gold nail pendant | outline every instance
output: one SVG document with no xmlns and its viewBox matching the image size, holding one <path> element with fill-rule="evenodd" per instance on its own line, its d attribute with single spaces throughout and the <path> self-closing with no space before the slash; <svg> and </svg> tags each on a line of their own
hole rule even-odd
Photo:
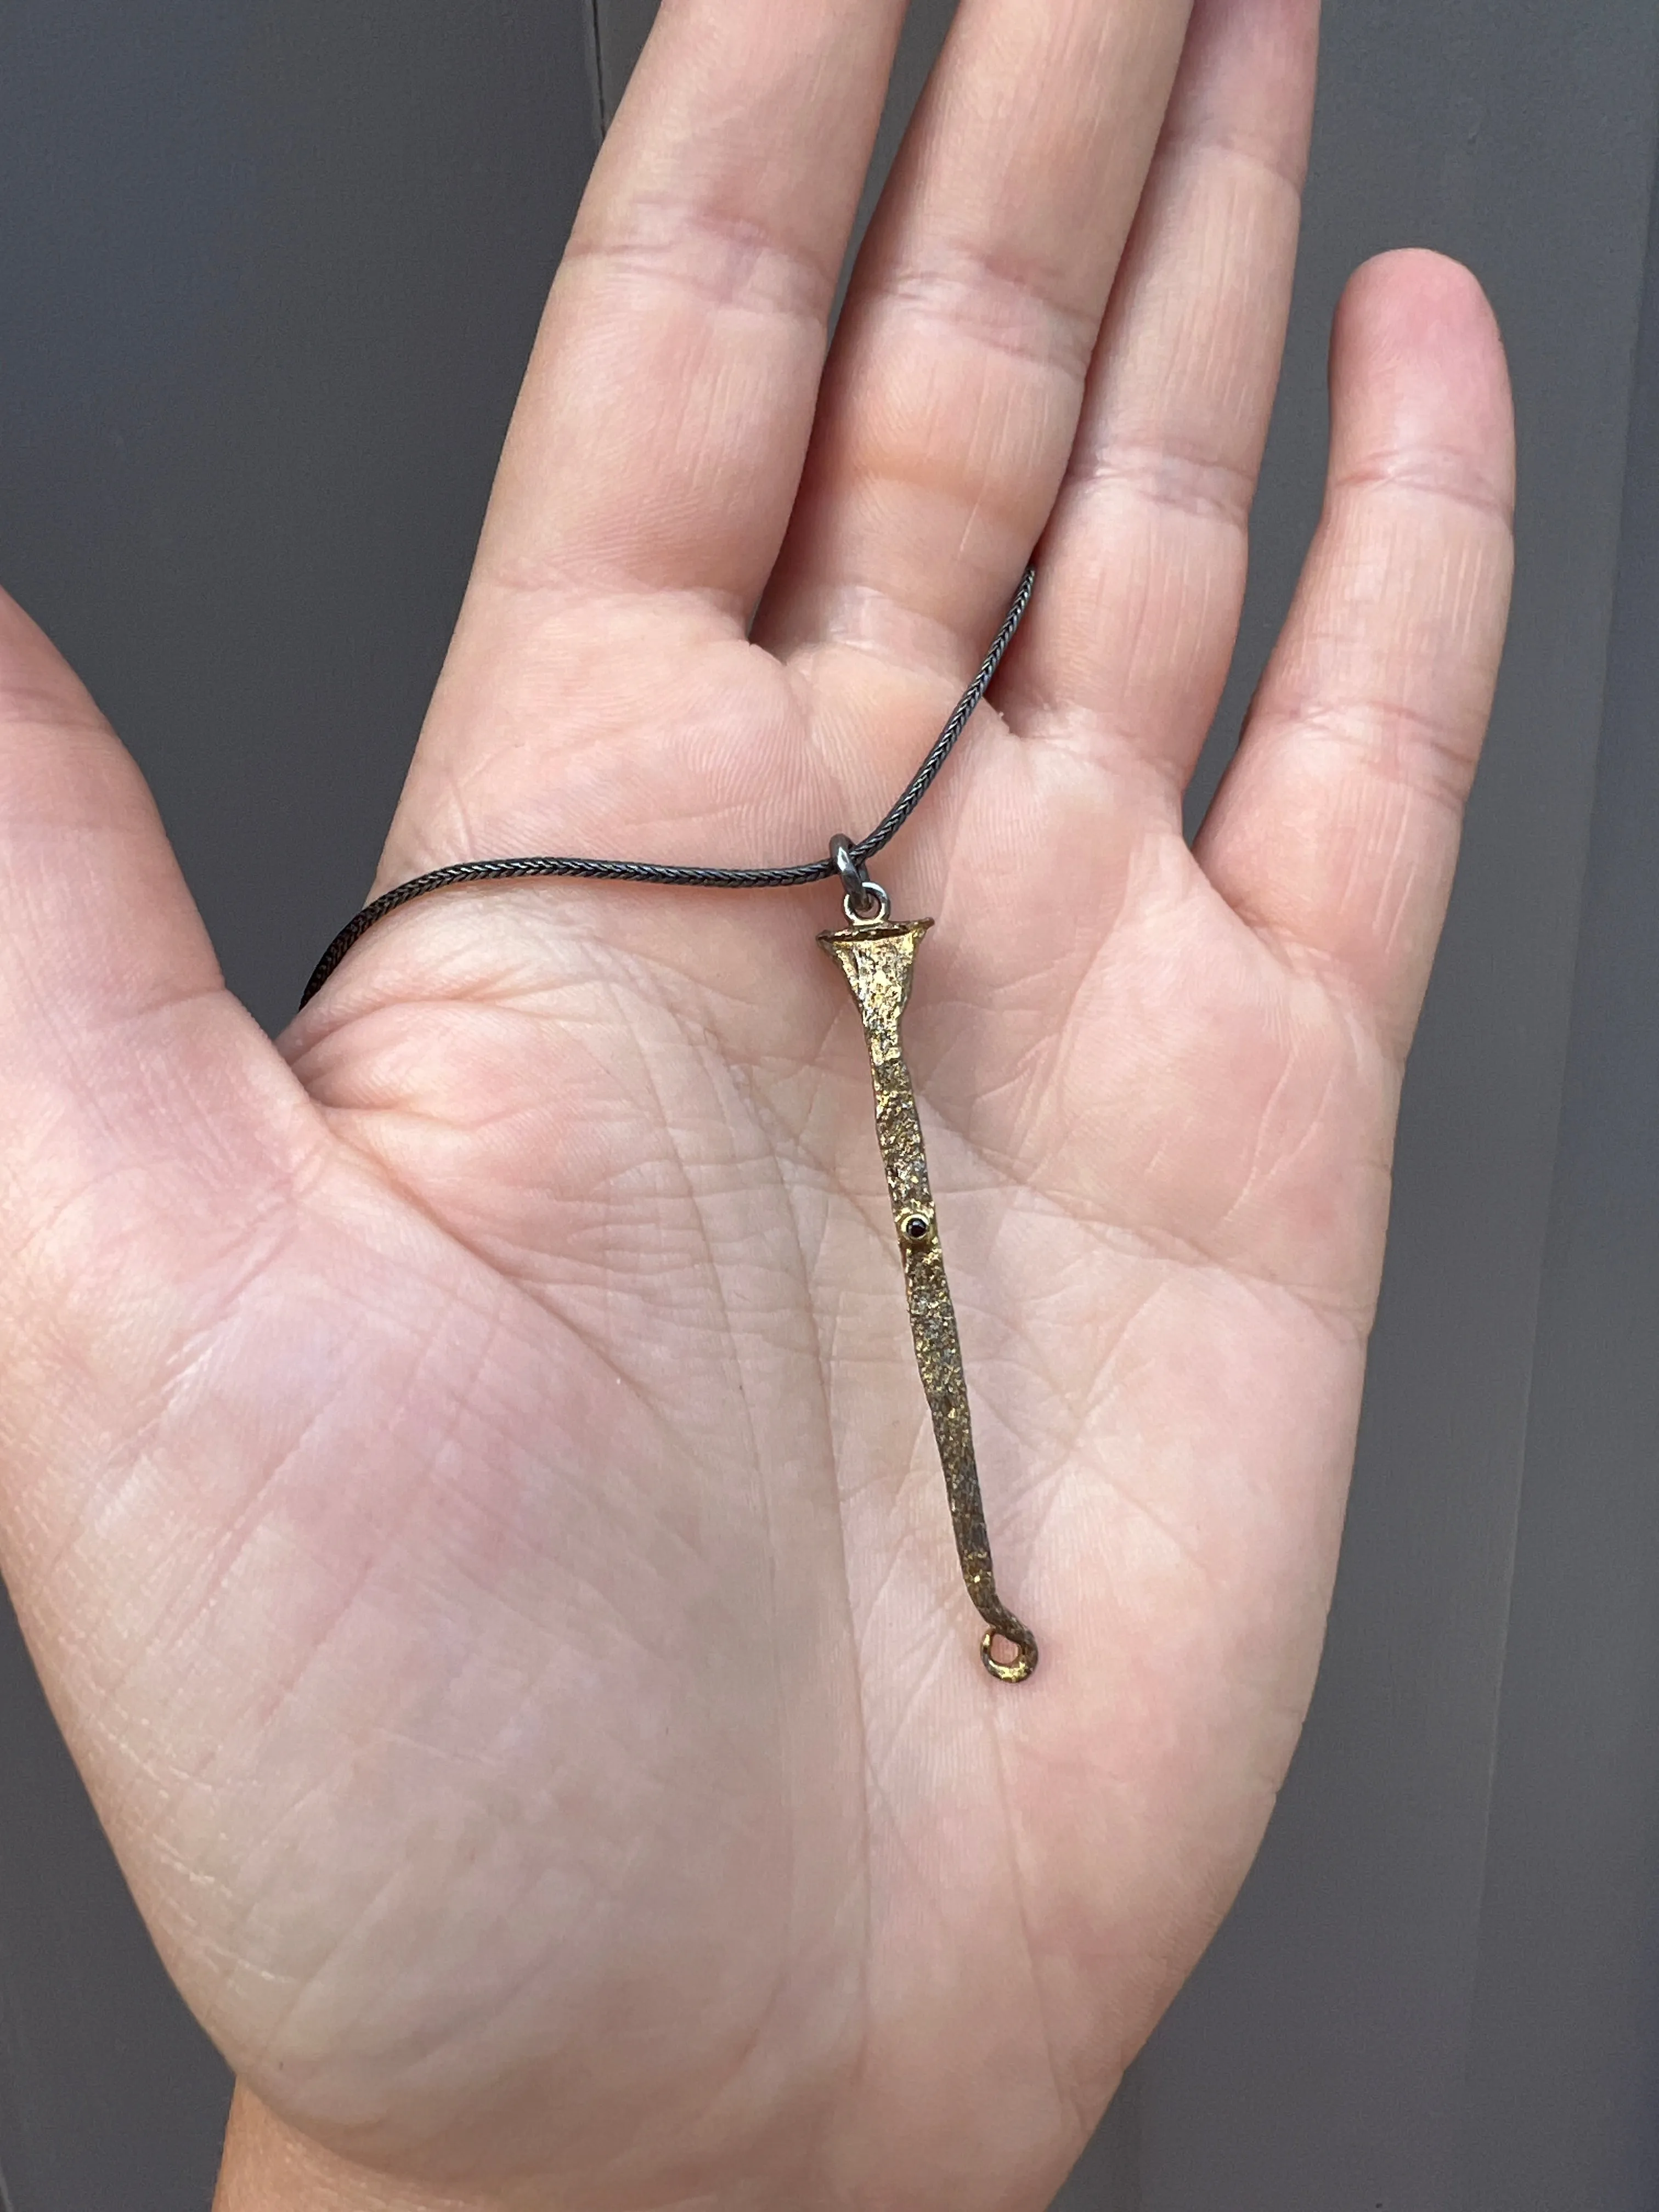
<svg viewBox="0 0 1659 2212">
<path fill-rule="evenodd" d="M 915 1091 L 902 1051 L 900 1024 L 911 990 L 916 952 L 932 920 L 893 923 L 886 894 L 866 879 L 849 885 L 846 905 L 850 927 L 821 934 L 819 941 L 845 974 L 859 1007 L 868 1044 L 874 1090 L 877 1129 L 898 1238 L 916 1357 L 943 1467 L 962 1573 L 969 1595 L 988 1626 L 981 1647 L 985 1666 L 1000 1681 L 1023 1682 L 1038 1665 L 1038 1647 L 1030 1632 L 1003 1605 L 997 1593 L 972 1438 L 969 1403 L 957 1322 L 947 1280 Z M 999 1643 L 1014 1649 L 1011 1661 L 996 1656 Z"/>
</svg>

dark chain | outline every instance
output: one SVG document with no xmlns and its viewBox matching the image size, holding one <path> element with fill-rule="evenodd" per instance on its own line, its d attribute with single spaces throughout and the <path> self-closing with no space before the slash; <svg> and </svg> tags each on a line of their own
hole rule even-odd
<svg viewBox="0 0 1659 2212">
<path fill-rule="evenodd" d="M 783 867 L 715 868 L 574 857 L 533 856 L 464 861 L 441 867 L 394 887 L 362 910 L 334 939 L 307 982 L 301 1006 L 309 1002 L 362 936 L 381 919 L 417 898 L 451 886 L 477 882 L 556 877 L 690 888 L 747 890 L 794 888 L 830 878 L 839 872 L 834 852 L 827 858 Z M 908 785 L 873 830 L 849 848 L 860 870 L 903 828 L 937 777 L 983 699 L 1029 606 L 1036 584 L 1036 568 L 1030 567 L 980 671 Z"/>
</svg>

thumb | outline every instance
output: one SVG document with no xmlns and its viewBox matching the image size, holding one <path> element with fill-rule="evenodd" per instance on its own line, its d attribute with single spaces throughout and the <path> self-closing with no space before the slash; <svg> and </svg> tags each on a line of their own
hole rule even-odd
<svg viewBox="0 0 1659 2212">
<path fill-rule="evenodd" d="M 62 1640 L 45 1587 L 73 1545 L 115 1467 L 128 1463 L 204 1311 L 283 1205 L 318 1133 L 304 1094 L 252 1018 L 229 995 L 143 780 L 70 670 L 31 620 L 0 593 L 0 1561 L 36 1650 Z"/>
<path fill-rule="evenodd" d="M 143 779 L 73 672 L 16 604 L 0 592 L 0 1049 L 40 1048 L 51 1038 L 76 1054 L 107 1028 L 219 988 L 218 969 Z"/>
</svg>

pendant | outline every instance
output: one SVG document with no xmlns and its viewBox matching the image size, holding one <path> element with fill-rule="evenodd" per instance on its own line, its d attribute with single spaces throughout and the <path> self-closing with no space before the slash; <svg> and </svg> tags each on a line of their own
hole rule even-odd
<svg viewBox="0 0 1659 2212">
<path fill-rule="evenodd" d="M 901 1020 L 910 994 L 915 956 L 932 920 L 893 923 L 887 894 L 865 877 L 845 838 L 837 838 L 834 850 L 846 890 L 847 931 L 823 933 L 818 941 L 842 969 L 857 1003 L 868 1043 L 875 1099 L 877 1131 L 896 1229 L 916 1358 L 941 1460 L 963 1577 L 969 1596 L 988 1626 L 980 1647 L 986 1668 L 1002 1682 L 1023 1682 L 1035 1671 L 1039 1654 L 1034 1636 L 1003 1604 L 997 1593 L 971 1432 L 969 1409 L 957 1322 L 947 1280 L 915 1091 L 901 1045 Z M 1012 1659 L 998 1656 L 998 1645 L 1014 1651 Z"/>
</svg>

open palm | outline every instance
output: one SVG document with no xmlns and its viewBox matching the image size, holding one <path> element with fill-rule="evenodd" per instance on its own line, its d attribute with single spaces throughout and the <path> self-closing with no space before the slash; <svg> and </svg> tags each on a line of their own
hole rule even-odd
<svg viewBox="0 0 1659 2212">
<path fill-rule="evenodd" d="M 871 238 L 823 381 L 824 325 L 902 9 L 895 0 L 670 0 L 580 216 L 512 437 L 473 586 L 387 851 L 384 884 L 458 858 L 548 850 L 736 866 L 799 860 L 878 817 L 963 688 L 1039 539 L 1036 606 L 962 754 L 878 867 L 901 915 L 933 914 L 908 1031 L 957 1302 L 1000 1582 L 1045 1655 L 1018 1689 L 983 1673 L 913 1358 L 855 1014 L 814 940 L 836 898 L 560 884 L 463 889 L 409 907 L 368 936 L 275 1051 L 226 993 L 136 774 L 51 649 L 15 611 L 0 625 L 0 1100 L 4 1110 L 3 1560 L 56 1705 L 165 1956 L 248 2091 L 225 2202 L 298 2203 L 313 2172 L 344 2203 L 1006 2212 L 1042 2205 L 1242 1878 L 1294 1744 L 1320 1648 L 1382 1244 L 1395 1103 L 1490 696 L 1508 592 L 1510 431 L 1500 349 L 1473 280 L 1425 254 L 1372 264 L 1349 290 L 1334 347 L 1333 489 L 1302 592 L 1197 854 L 1182 838 L 1181 792 L 1221 692 L 1243 589 L 1245 520 L 1278 368 L 1311 92 L 1316 0 L 965 0 Z"/>
</svg>

